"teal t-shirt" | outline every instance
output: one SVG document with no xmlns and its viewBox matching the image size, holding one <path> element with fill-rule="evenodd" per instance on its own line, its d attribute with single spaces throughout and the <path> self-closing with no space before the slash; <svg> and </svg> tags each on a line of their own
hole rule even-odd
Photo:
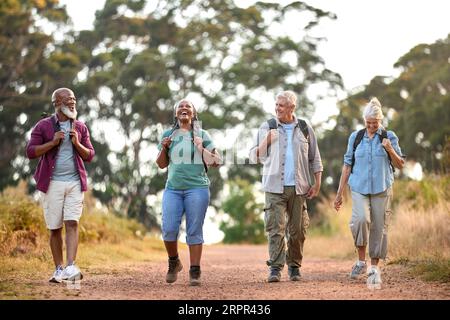
<svg viewBox="0 0 450 320">
<path fill-rule="evenodd" d="M 210 183 L 203 164 L 201 154 L 193 144 L 193 137 L 192 130 L 188 131 L 177 129 L 172 133 L 172 128 L 164 132 L 161 139 L 172 135 L 172 142 L 169 149 L 169 157 L 168 176 L 165 188 L 177 190 L 184 190 L 193 188 L 208 187 Z M 210 151 L 211 151 L 215 148 L 210 136 L 205 130 L 199 129 L 199 135 L 203 140 L 203 147 Z M 158 145 L 158 149 L 161 150 L 162 146 L 160 141 Z"/>
</svg>

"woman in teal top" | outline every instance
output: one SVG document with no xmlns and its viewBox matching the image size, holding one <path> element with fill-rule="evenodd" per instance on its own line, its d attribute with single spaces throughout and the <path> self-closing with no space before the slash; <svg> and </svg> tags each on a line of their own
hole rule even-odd
<svg viewBox="0 0 450 320">
<path fill-rule="evenodd" d="M 184 214 L 186 214 L 186 241 L 189 247 L 190 255 L 190 285 L 200 285 L 200 264 L 203 240 L 203 225 L 209 202 L 209 186 L 210 182 L 207 175 L 207 166 L 218 166 L 221 160 L 208 133 L 200 128 L 195 107 L 190 101 L 184 99 L 176 103 L 174 110 L 175 119 L 173 128 L 164 132 L 159 146 L 159 152 L 156 162 L 161 169 L 168 167 L 168 176 L 162 202 L 162 231 L 164 243 L 169 257 L 169 267 L 166 277 L 166 282 L 171 283 L 177 281 L 177 275 L 183 268 L 178 255 L 178 248 L 177 243 L 181 221 Z"/>
<path fill-rule="evenodd" d="M 404 164 L 403 156 L 399 144 L 398 139 L 394 132 L 385 130 L 381 125 L 383 115 L 380 102 L 374 97 L 366 106 L 363 113 L 365 124 L 365 128 L 350 135 L 345 155 L 341 178 L 334 205 L 337 212 L 343 204 L 342 194 L 348 182 L 351 190 L 352 202 L 352 215 L 350 223 L 350 227 L 359 258 L 354 265 L 350 274 L 350 278 L 354 279 L 358 278 L 366 272 L 367 266 L 365 261 L 366 247 L 369 246 L 369 254 L 371 261 L 367 282 L 369 288 L 381 289 L 381 273 L 378 267 L 379 259 L 385 259 L 387 254 L 387 232 L 391 213 L 392 187 L 394 180 L 394 167 L 401 169 Z"/>
</svg>

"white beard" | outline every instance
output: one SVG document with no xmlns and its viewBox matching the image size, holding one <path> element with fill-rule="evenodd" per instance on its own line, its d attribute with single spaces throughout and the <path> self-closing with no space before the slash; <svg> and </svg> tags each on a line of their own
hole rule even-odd
<svg viewBox="0 0 450 320">
<path fill-rule="evenodd" d="M 74 111 L 70 111 L 70 110 L 67 106 L 63 105 L 62 104 L 61 111 L 62 113 L 69 118 L 75 120 L 77 116 L 77 112 L 75 108 Z"/>
</svg>

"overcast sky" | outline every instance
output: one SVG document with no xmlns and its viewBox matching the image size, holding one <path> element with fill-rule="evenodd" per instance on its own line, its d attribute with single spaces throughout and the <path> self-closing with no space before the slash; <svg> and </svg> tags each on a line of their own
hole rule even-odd
<svg viewBox="0 0 450 320">
<path fill-rule="evenodd" d="M 329 40 L 321 46 L 320 52 L 328 67 L 342 75 L 346 89 L 350 89 L 366 84 L 376 75 L 394 75 L 393 65 L 397 60 L 401 56 L 414 46 L 420 43 L 432 43 L 438 39 L 446 37 L 450 30 L 450 1 L 443 0 L 319 0 L 308 0 L 307 3 L 320 8 L 336 13 L 339 19 L 332 21 L 323 21 L 315 31 Z M 102 8 L 104 0 L 77 1 L 73 0 L 61 0 L 61 3 L 66 4 L 76 29 L 83 29 L 92 28 L 95 11 Z M 238 2 L 243 5 L 254 2 L 242 0 Z"/>
<path fill-rule="evenodd" d="M 376 75 L 393 76 L 397 75 L 393 65 L 399 58 L 417 44 L 424 43 L 432 43 L 439 39 L 445 38 L 450 31 L 450 1 L 442 0 L 308 0 L 307 3 L 322 9 L 333 12 L 338 16 L 337 20 L 323 20 L 315 30 L 315 35 L 326 37 L 327 41 L 323 43 L 319 50 L 320 54 L 324 59 L 328 68 L 338 73 L 343 77 L 345 89 L 350 90 L 366 84 Z M 91 0 L 87 1 L 61 0 L 61 3 L 66 4 L 73 21 L 75 28 L 79 30 L 92 28 L 95 11 L 102 8 L 105 0 Z M 329 100 L 317 106 L 327 111 L 317 113 L 313 122 L 321 121 L 338 110 L 328 106 L 336 101 Z M 242 6 L 247 6 L 255 1 L 249 0 L 240 0 L 236 3 Z M 280 2 L 285 4 L 292 1 L 286 0 Z M 265 101 L 273 99 L 270 97 L 264 97 Z M 264 107 L 271 108 L 271 102 Z"/>
</svg>

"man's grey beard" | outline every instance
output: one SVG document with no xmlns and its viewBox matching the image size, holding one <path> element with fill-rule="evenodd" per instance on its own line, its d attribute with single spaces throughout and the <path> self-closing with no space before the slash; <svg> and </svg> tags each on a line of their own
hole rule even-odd
<svg viewBox="0 0 450 320">
<path fill-rule="evenodd" d="M 70 111 L 69 107 L 65 106 L 67 105 L 62 105 L 61 110 L 61 112 L 69 118 L 75 120 L 77 116 L 77 112 L 75 108 L 74 111 Z"/>
</svg>

